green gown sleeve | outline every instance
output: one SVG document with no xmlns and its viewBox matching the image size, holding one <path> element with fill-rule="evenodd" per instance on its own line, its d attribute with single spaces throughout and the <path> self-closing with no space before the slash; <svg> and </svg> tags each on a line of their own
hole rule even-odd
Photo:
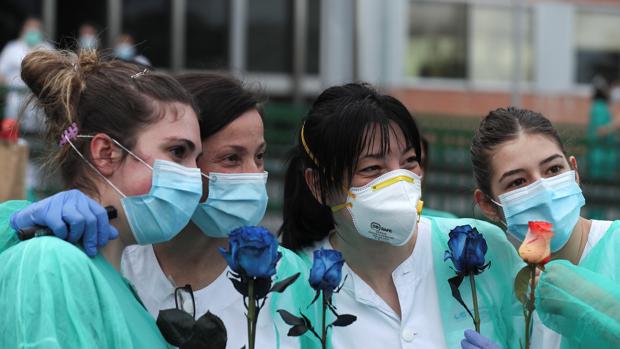
<svg viewBox="0 0 620 349">
<path fill-rule="evenodd" d="M 320 306 L 321 302 L 317 301 L 312 305 L 310 305 L 315 295 L 315 291 L 310 286 L 309 281 L 309 273 L 312 261 L 304 260 L 293 252 L 280 246 L 279 250 L 283 255 L 278 265 L 277 272 L 277 280 L 281 280 L 294 274 L 300 272 L 299 278 L 281 294 L 279 293 L 272 293 L 271 311 L 277 336 L 279 338 L 286 336 L 291 326 L 284 323 L 276 310 L 283 309 L 297 316 L 301 312 L 308 317 L 314 326 L 320 326 L 321 312 Z M 320 343 L 309 331 L 299 337 L 299 348 L 305 349 L 314 348 L 321 348 Z"/>
<path fill-rule="evenodd" d="M 578 345 L 584 345 L 590 348 L 620 348 L 620 284 L 587 269 L 582 267 L 576 266 L 565 260 L 558 260 L 547 264 L 546 269 L 541 275 L 536 291 L 536 309 L 541 320 L 546 326 L 559 333 L 567 340 Z"/>
<path fill-rule="evenodd" d="M 0 321 L 0 348 L 56 349 L 101 348 L 134 348 L 129 331 L 129 327 L 123 316 L 124 309 L 120 306 L 109 284 L 96 267 L 80 249 L 67 242 L 51 237 L 40 237 L 17 244 L 0 255 Z"/>
<path fill-rule="evenodd" d="M 12 246 L 17 244 L 19 241 L 14 230 L 10 226 L 10 218 L 13 213 L 24 208 L 30 204 L 30 202 L 21 200 L 16 200 L 12 201 L 7 201 L 1 204 L 0 205 L 0 253 L 4 252 L 4 251 Z"/>
</svg>

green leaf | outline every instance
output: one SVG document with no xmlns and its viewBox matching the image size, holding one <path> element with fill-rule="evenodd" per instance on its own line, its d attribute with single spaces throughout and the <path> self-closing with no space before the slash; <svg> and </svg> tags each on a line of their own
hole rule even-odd
<svg viewBox="0 0 620 349">
<path fill-rule="evenodd" d="M 518 273 L 515 279 L 514 283 L 514 287 L 515 295 L 524 306 L 526 306 L 528 302 L 528 296 L 530 277 L 530 266 L 524 266 Z"/>
</svg>

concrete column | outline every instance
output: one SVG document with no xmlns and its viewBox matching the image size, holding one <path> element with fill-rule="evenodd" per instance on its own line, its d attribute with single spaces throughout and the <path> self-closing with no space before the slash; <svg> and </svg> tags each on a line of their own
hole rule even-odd
<svg viewBox="0 0 620 349">
<path fill-rule="evenodd" d="M 575 54 L 573 45 L 575 8 L 572 4 L 552 3 L 541 3 L 534 6 L 534 29 L 535 57 L 534 61 L 535 67 L 535 85 L 537 90 L 543 92 L 558 92 L 569 89 L 573 86 L 575 71 Z"/>
<path fill-rule="evenodd" d="M 322 88 L 353 81 L 354 76 L 354 42 L 355 0 L 321 0 L 320 17 L 320 44 L 319 71 Z"/>
</svg>

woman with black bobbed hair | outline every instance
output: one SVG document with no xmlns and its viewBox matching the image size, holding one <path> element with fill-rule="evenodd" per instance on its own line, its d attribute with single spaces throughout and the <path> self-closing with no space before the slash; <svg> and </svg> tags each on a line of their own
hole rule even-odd
<svg viewBox="0 0 620 349">
<path fill-rule="evenodd" d="M 506 348 L 518 348 L 518 341 L 512 327 L 514 317 L 519 318 L 519 311 L 513 315 L 512 281 L 520 265 L 518 257 L 500 229 L 490 224 L 472 219 L 456 219 L 421 217 L 420 134 L 413 118 L 404 105 L 394 98 L 375 91 L 370 85 L 357 83 L 328 88 L 315 100 L 300 129 L 298 143 L 292 152 L 285 179 L 284 216 L 280 232 L 284 246 L 297 251 L 310 264 L 310 251 L 321 247 L 341 250 L 346 262 L 342 273 L 347 276 L 340 292 L 334 295 L 334 302 L 340 313 L 357 314 L 357 322 L 332 332 L 331 345 L 336 348 L 454 348 L 459 346 L 464 330 L 472 327 L 472 321 L 458 302 L 452 297 L 447 280 L 455 275 L 450 263 L 444 261 L 449 231 L 457 226 L 470 225 L 483 234 L 488 245 L 487 261 L 503 260 L 476 277 L 483 334 Z M 472 304 L 470 289 L 461 287 L 465 303 Z"/>
</svg>

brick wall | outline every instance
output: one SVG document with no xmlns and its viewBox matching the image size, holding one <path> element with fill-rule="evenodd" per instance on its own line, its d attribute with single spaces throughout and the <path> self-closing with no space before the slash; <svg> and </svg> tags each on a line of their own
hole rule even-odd
<svg viewBox="0 0 620 349">
<path fill-rule="evenodd" d="M 446 90 L 411 88 L 398 88 L 388 92 L 400 100 L 411 110 L 418 113 L 447 114 L 456 116 L 473 117 L 481 117 L 487 114 L 492 109 L 509 106 L 511 102 L 511 95 L 507 92 L 495 92 L 464 90 Z M 525 93 L 522 96 L 522 107 L 541 112 L 553 122 L 576 124 L 586 125 L 589 117 L 590 97 L 581 95 L 548 95 Z"/>
</svg>

